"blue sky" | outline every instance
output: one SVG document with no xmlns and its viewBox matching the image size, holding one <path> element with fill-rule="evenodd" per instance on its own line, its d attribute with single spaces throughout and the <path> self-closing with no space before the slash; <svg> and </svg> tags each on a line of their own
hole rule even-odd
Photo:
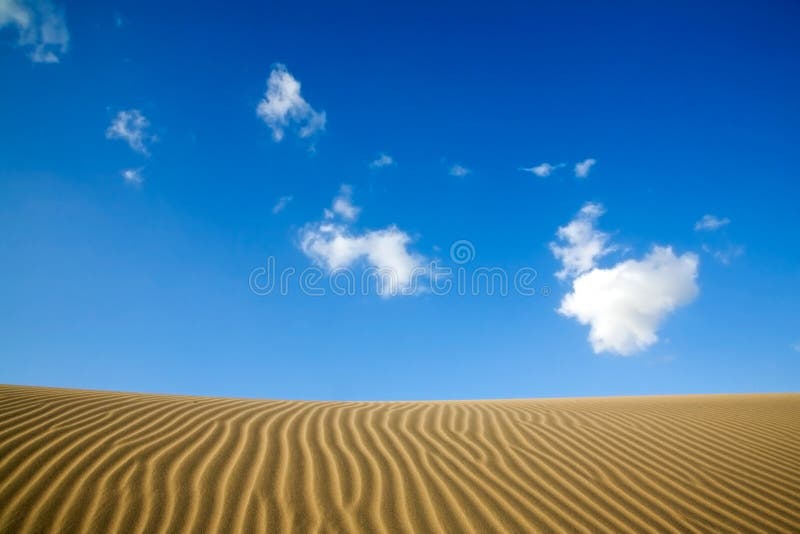
<svg viewBox="0 0 800 534">
<path fill-rule="evenodd" d="M 226 8 L 200 3 L 4 1 L 0 9 L 0 382 L 153 392 L 306 399 L 430 399 L 788 391 L 800 390 L 800 189 L 796 167 L 800 128 L 799 5 L 789 2 L 631 4 L 627 3 L 514 4 L 250 3 Z M 346 268 L 358 276 L 371 267 L 399 268 L 395 290 L 407 287 L 407 267 L 421 267 L 420 288 L 405 296 L 377 288 L 365 295 L 311 297 L 294 285 L 286 295 L 251 291 L 251 274 L 273 257 L 279 269 L 317 269 L 329 284 L 331 269 Z M 430 264 L 453 268 L 535 269 L 535 295 L 432 294 Z M 449 256 L 452 242 L 468 240 L 472 260 L 460 265 Z"/>
</svg>

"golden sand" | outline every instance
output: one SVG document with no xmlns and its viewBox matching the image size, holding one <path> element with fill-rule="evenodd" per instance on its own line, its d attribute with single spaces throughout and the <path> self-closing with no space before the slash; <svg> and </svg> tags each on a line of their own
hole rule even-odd
<svg viewBox="0 0 800 534">
<path fill-rule="evenodd" d="M 384 403 L 271 401 L 116 393 L 0 385 L 0 532 L 221 532 L 479 532 L 800 532 L 800 394 Z"/>
</svg>

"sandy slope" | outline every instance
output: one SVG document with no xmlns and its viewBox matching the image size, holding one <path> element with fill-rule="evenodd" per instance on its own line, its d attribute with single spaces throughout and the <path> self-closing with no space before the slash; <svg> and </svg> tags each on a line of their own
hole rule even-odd
<svg viewBox="0 0 800 534">
<path fill-rule="evenodd" d="M 0 532 L 279 532 L 532 532 L 536 531 L 681 532 L 800 532 L 800 394 L 501 401 L 369 403 L 289 402 L 129 394 L 7 386 L 0 386 Z"/>
</svg>

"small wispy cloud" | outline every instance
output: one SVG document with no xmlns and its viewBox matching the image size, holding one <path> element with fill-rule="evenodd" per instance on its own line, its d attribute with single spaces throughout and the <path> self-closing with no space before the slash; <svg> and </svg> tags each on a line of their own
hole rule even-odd
<svg viewBox="0 0 800 534">
<path fill-rule="evenodd" d="M 735 245 L 731 244 L 721 248 L 714 248 L 707 244 L 703 244 L 702 247 L 703 251 L 713 256 L 718 261 L 724 265 L 729 265 L 731 261 L 743 255 L 745 251 L 745 247 L 740 245 Z"/>
<path fill-rule="evenodd" d="M 341 185 L 338 193 L 333 201 L 330 209 L 324 209 L 325 218 L 331 219 L 338 215 L 346 220 L 353 221 L 358 218 L 361 208 L 356 206 L 352 203 L 352 186 L 345 184 Z"/>
<path fill-rule="evenodd" d="M 732 221 L 728 218 L 719 218 L 710 214 L 706 214 L 701 219 L 696 222 L 694 227 L 695 231 L 714 231 L 729 224 Z"/>
<path fill-rule="evenodd" d="M 126 183 L 131 185 L 138 186 L 143 183 L 143 177 L 141 173 L 142 168 L 129 168 L 121 171 L 121 174 L 125 182 Z"/>
<path fill-rule="evenodd" d="M 589 174 L 592 167 L 598 162 L 593 158 L 588 158 L 583 161 L 575 164 L 574 169 L 574 173 L 576 177 L 581 178 L 586 178 Z"/>
<path fill-rule="evenodd" d="M 455 164 L 450 167 L 449 172 L 450 176 L 461 177 L 466 176 L 472 172 L 471 170 L 465 167 L 460 164 Z"/>
<path fill-rule="evenodd" d="M 258 104 L 256 113 L 272 131 L 274 141 L 279 142 L 284 138 L 286 128 L 293 127 L 298 128 L 298 134 L 301 138 L 305 138 L 325 129 L 326 121 L 326 115 L 324 111 L 318 112 L 307 102 L 301 94 L 301 84 L 287 69 L 283 64 L 276 64 L 271 71 L 267 83 L 267 89 L 264 97 Z"/>
<path fill-rule="evenodd" d="M 706 235 L 706 240 L 716 242 L 711 244 L 707 243 L 703 243 L 702 250 L 724 265 L 728 265 L 735 259 L 741 256 L 745 253 L 745 247 L 737 244 L 731 243 L 723 233 Z M 703 232 L 709 234 L 718 230 L 730 224 L 731 220 L 725 216 L 721 218 L 710 214 L 706 214 L 694 224 L 694 230 L 698 232 Z"/>
<path fill-rule="evenodd" d="M 370 162 L 369 167 L 372 168 L 381 168 L 395 165 L 396 163 L 392 157 L 385 153 L 380 153 L 377 158 Z"/>
<path fill-rule="evenodd" d="M 19 33 L 18 46 L 29 49 L 29 56 L 33 62 L 42 63 L 59 63 L 61 55 L 67 52 L 69 41 L 69 34 L 63 12 L 48 0 L 0 0 L 0 29 L 6 26 L 15 27 Z"/>
<path fill-rule="evenodd" d="M 275 204 L 272 209 L 272 213 L 277 214 L 285 210 L 289 203 L 293 200 L 293 196 L 281 196 Z"/>
<path fill-rule="evenodd" d="M 156 142 L 157 137 L 148 133 L 150 123 L 146 117 L 137 109 L 119 111 L 106 131 L 106 139 L 120 139 L 126 141 L 133 150 L 149 157 L 149 150 L 145 143 Z"/>
<path fill-rule="evenodd" d="M 520 168 L 521 171 L 528 172 L 540 177 L 547 177 L 551 175 L 554 171 L 565 166 L 564 163 L 553 165 L 546 162 L 539 165 L 532 167 L 524 167 Z"/>
<path fill-rule="evenodd" d="M 800 352 L 800 340 L 792 345 L 793 350 L 797 352 Z"/>
</svg>

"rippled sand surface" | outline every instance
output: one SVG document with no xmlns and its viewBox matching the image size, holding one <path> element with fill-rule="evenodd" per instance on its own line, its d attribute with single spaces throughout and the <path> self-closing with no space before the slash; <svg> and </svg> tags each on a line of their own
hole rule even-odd
<svg viewBox="0 0 800 534">
<path fill-rule="evenodd" d="M 132 394 L 0 385 L 0 533 L 51 532 L 370 532 L 681 532 L 800 532 L 800 394 L 431 402 L 297 402 Z"/>
</svg>

